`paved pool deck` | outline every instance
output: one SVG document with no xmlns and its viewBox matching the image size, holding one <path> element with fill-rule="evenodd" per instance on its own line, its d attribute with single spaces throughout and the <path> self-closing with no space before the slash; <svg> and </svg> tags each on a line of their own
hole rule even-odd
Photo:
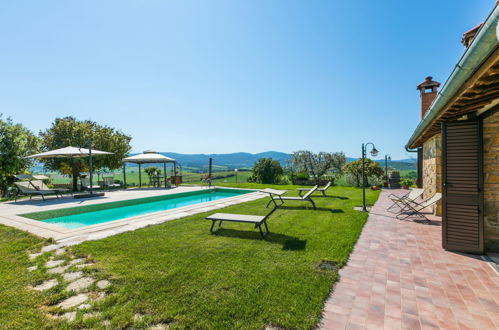
<svg viewBox="0 0 499 330">
<path fill-rule="evenodd" d="M 25 199 L 0 203 L 0 224 L 14 227 L 31 233 L 40 237 L 54 239 L 58 245 L 73 245 L 89 240 L 95 240 L 144 227 L 157 224 L 195 214 L 222 208 L 227 206 L 262 198 L 268 195 L 254 191 L 247 194 L 187 206 L 123 219 L 74 229 L 68 229 L 55 225 L 19 216 L 19 214 L 90 205 L 171 194 L 196 191 L 207 190 L 207 187 L 191 186 L 180 186 L 172 189 L 154 188 L 132 189 L 106 192 L 105 196 L 85 199 L 75 199 L 68 195 L 61 199 L 50 196 L 44 202 L 39 197 L 35 197 L 31 200 Z"/>
<path fill-rule="evenodd" d="M 499 275 L 489 262 L 480 256 L 450 252 L 443 250 L 441 240 L 441 218 L 429 215 L 431 224 L 406 220 L 397 220 L 392 213 L 385 211 L 391 203 L 387 196 L 391 193 L 402 195 L 404 190 L 384 190 L 370 212 L 368 220 L 347 264 L 340 271 L 340 279 L 325 304 L 322 321 L 318 326 L 323 329 L 499 329 Z"/>
</svg>

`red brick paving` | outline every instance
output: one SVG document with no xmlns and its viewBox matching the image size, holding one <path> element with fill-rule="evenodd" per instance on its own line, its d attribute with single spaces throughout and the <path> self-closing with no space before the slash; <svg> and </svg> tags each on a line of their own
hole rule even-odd
<svg viewBox="0 0 499 330">
<path fill-rule="evenodd" d="M 413 217 L 408 220 L 398 220 L 385 209 L 391 204 L 387 197 L 389 193 L 403 194 L 402 190 L 382 192 L 378 201 L 371 210 L 368 220 L 347 264 L 340 272 L 341 277 L 325 304 L 323 319 L 318 326 L 323 329 L 499 329 L 499 275 L 481 257 L 455 253 L 443 250 L 441 244 L 441 221 L 439 217 L 428 216 L 433 224 L 417 223 Z"/>
</svg>

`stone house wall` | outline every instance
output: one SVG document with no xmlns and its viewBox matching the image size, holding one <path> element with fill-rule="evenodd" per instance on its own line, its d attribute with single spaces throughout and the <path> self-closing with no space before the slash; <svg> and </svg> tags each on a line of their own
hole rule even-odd
<svg viewBox="0 0 499 330">
<path fill-rule="evenodd" d="M 484 234 L 486 250 L 493 251 L 499 251 L 499 112 L 496 112 L 492 115 L 483 119 L 483 155 L 484 189 Z"/>
<path fill-rule="evenodd" d="M 439 133 L 426 141 L 423 145 L 423 187 L 425 190 L 423 197 L 425 199 L 429 198 L 437 192 L 441 192 L 442 186 L 442 177 L 441 154 L 441 134 Z M 442 215 L 442 204 L 440 200 L 435 207 L 435 215 L 440 216 Z"/>
</svg>

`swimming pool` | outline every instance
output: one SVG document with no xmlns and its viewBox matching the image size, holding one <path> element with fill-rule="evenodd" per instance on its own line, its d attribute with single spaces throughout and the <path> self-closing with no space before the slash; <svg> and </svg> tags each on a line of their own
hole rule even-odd
<svg viewBox="0 0 499 330">
<path fill-rule="evenodd" d="M 106 203 L 41 212 L 26 214 L 21 214 L 21 216 L 60 226 L 69 229 L 74 229 L 92 225 L 99 224 L 160 211 L 172 209 L 241 195 L 253 192 L 249 190 L 227 189 L 215 189 L 164 195 L 116 202 Z"/>
</svg>

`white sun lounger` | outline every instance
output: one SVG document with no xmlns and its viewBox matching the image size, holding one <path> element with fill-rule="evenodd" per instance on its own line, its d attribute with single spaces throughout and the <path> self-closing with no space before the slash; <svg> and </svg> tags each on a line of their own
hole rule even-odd
<svg viewBox="0 0 499 330">
<path fill-rule="evenodd" d="M 318 192 L 322 192 L 323 196 L 327 196 L 326 195 L 325 193 L 332 184 L 332 181 L 329 181 L 325 186 L 316 190 Z M 308 191 L 311 189 L 309 188 L 296 188 L 296 189 L 299 193 L 300 197 L 301 196 L 303 191 Z"/>
<path fill-rule="evenodd" d="M 18 197 L 22 195 L 27 196 L 31 199 L 33 195 L 37 195 L 41 196 L 43 200 L 45 200 L 45 196 L 51 195 L 55 195 L 58 200 L 59 197 L 56 191 L 52 190 L 38 190 L 30 186 L 32 184 L 29 182 L 16 182 L 13 184 L 15 184 L 18 190 L 15 197 L 15 201 L 16 203 Z"/>
<path fill-rule="evenodd" d="M 36 189 L 42 191 L 47 191 L 52 190 L 54 191 L 62 197 L 63 197 L 62 194 L 65 193 L 71 192 L 70 189 L 60 188 L 50 188 L 41 180 L 33 180 L 29 182 L 31 183 L 31 185 Z"/>
<path fill-rule="evenodd" d="M 267 205 L 266 207 L 268 207 L 272 201 L 273 202 L 274 202 L 276 208 L 281 206 L 283 205 L 285 200 L 292 201 L 306 201 L 311 202 L 315 210 L 316 206 L 314 202 L 311 197 L 311 196 L 318 188 L 318 184 L 311 189 L 303 196 L 283 196 L 283 193 L 276 193 L 271 189 L 265 189 L 260 192 L 265 192 L 269 194 L 271 199 Z M 280 200 L 280 205 L 276 204 L 276 200 Z M 279 191 L 277 192 L 281 192 L 283 191 Z"/>
<path fill-rule="evenodd" d="M 407 194 L 403 196 L 399 196 L 392 194 L 391 194 L 387 197 L 394 203 L 389 207 L 387 208 L 387 212 L 396 207 L 400 208 L 400 209 L 399 213 L 406 208 L 406 204 L 411 202 L 415 202 L 424 192 L 424 189 L 420 188 L 414 188 Z"/>
<path fill-rule="evenodd" d="M 220 213 L 216 213 L 205 218 L 207 220 L 211 220 L 212 224 L 210 230 L 211 233 L 215 233 L 220 228 L 223 221 L 234 222 L 250 223 L 254 224 L 255 228 L 259 229 L 261 237 L 263 238 L 270 233 L 266 222 L 269 217 L 275 210 L 275 208 L 265 216 L 250 215 L 238 214 Z M 217 220 L 219 223 L 217 230 L 214 230 L 214 227 Z M 262 225 L 266 226 L 265 227 L 265 232 L 262 231 Z"/>
</svg>

